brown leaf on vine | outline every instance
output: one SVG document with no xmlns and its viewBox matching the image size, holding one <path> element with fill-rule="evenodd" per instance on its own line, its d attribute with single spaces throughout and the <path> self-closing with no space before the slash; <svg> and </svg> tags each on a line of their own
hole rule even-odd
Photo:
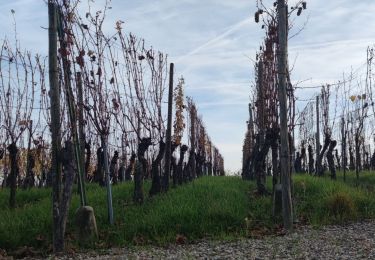
<svg viewBox="0 0 375 260">
<path fill-rule="evenodd" d="M 113 106 L 114 110 L 118 110 L 119 106 L 120 106 L 117 100 L 118 99 L 113 98 L 112 101 Z"/>
<path fill-rule="evenodd" d="M 121 29 L 122 31 L 122 24 L 125 22 L 121 20 L 117 20 L 119 21 L 116 21 L 116 30 L 120 31 Z"/>
<path fill-rule="evenodd" d="M 148 59 L 153 60 L 154 58 L 151 53 L 151 51 L 147 51 L 147 53 L 146 54 Z"/>
<path fill-rule="evenodd" d="M 70 50 L 69 50 L 66 48 L 59 48 L 58 51 L 59 52 L 61 56 L 66 57 L 70 55 Z"/>
<path fill-rule="evenodd" d="M 81 67 L 85 66 L 84 65 L 84 60 L 82 56 L 77 56 L 76 59 L 76 63 Z"/>
<path fill-rule="evenodd" d="M 69 22 L 73 22 L 74 20 L 74 18 L 75 16 L 73 12 L 69 12 L 67 15 L 67 19 Z"/>
<path fill-rule="evenodd" d="M 80 50 L 79 56 L 76 57 L 76 62 L 80 67 L 84 67 L 84 58 L 85 52 L 83 49 L 81 52 Z"/>
<path fill-rule="evenodd" d="M 254 16 L 256 24 L 257 23 L 259 23 L 259 12 L 257 11 Z"/>
<path fill-rule="evenodd" d="M 302 12 L 302 7 L 299 7 L 297 12 L 297 16 L 300 16 Z"/>
</svg>

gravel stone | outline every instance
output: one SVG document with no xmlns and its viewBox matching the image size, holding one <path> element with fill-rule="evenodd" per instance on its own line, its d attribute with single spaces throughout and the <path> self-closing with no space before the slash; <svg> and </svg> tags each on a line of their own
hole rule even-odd
<svg viewBox="0 0 375 260">
<path fill-rule="evenodd" d="M 82 253 L 54 258 L 63 260 L 72 259 L 87 259 L 91 260 L 102 259 L 179 259 L 252 259 L 256 260 L 267 259 L 375 259 L 375 221 L 363 221 L 355 223 L 339 226 L 327 226 L 317 229 L 307 226 L 299 227 L 292 233 L 287 234 L 283 236 L 269 236 L 262 239 L 249 239 L 245 238 L 229 242 L 205 240 L 199 241 L 193 244 L 179 245 L 170 245 L 166 247 L 158 247 L 154 246 L 148 247 L 115 248 L 111 249 L 104 255 L 99 255 L 95 252 Z"/>
</svg>

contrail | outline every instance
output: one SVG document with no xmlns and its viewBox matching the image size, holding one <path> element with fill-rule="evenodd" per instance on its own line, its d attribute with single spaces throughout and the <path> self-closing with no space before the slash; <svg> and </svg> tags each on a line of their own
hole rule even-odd
<svg viewBox="0 0 375 260">
<path fill-rule="evenodd" d="M 193 50 L 186 54 L 180 57 L 176 60 L 176 63 L 178 63 L 185 59 L 186 58 L 197 53 L 211 45 L 212 45 L 221 40 L 233 32 L 240 28 L 247 23 L 251 22 L 250 21 L 250 19 L 248 17 L 231 26 L 225 31 L 219 35 L 211 39 L 205 43 L 199 46 Z"/>
<path fill-rule="evenodd" d="M 373 38 L 363 38 L 361 39 L 354 39 L 336 40 L 332 41 L 316 42 L 308 42 L 296 45 L 294 45 L 290 46 L 289 50 L 309 49 L 320 49 L 325 47 L 329 47 L 341 45 L 347 46 L 350 45 L 359 45 L 361 46 L 366 44 L 367 45 L 371 45 L 374 43 L 375 39 Z"/>
</svg>

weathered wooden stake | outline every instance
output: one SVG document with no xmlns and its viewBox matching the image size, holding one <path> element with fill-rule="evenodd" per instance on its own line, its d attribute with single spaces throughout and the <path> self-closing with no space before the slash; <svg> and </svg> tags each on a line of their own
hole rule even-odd
<svg viewBox="0 0 375 260">
<path fill-rule="evenodd" d="M 112 200 L 112 192 L 110 180 L 110 175 L 108 161 L 109 163 L 108 153 L 107 136 L 102 136 L 101 139 L 104 155 L 104 165 L 106 182 L 107 196 L 108 217 L 108 218 L 110 225 L 113 225 L 114 223 L 114 218 Z"/>
<path fill-rule="evenodd" d="M 28 127 L 27 127 L 29 132 L 28 141 L 27 154 L 26 171 L 26 176 L 27 180 L 26 183 L 24 183 L 25 186 L 23 187 L 27 188 L 31 188 L 29 181 L 30 176 L 29 175 L 30 162 L 31 150 L 31 143 L 33 130 L 33 120 L 29 120 L 27 123 Z"/>
<path fill-rule="evenodd" d="M 347 161 L 346 154 L 346 138 L 345 125 L 345 121 L 344 117 L 342 117 L 341 121 L 341 125 L 342 143 L 341 148 L 342 148 L 341 152 L 342 156 L 343 176 L 344 180 L 345 183 L 346 179 L 346 165 Z"/>
<path fill-rule="evenodd" d="M 169 77 L 169 83 L 168 104 L 168 115 L 167 124 L 166 141 L 165 162 L 165 166 L 163 180 L 163 191 L 165 192 L 168 190 L 169 186 L 169 179 L 171 164 L 171 136 L 172 120 L 172 116 L 173 94 L 173 86 L 174 68 L 174 64 L 172 63 L 170 64 Z"/>
<path fill-rule="evenodd" d="M 286 229 L 290 231 L 293 227 L 292 202 L 291 196 L 290 177 L 289 143 L 288 132 L 287 105 L 286 82 L 288 70 L 287 65 L 287 8 L 285 4 L 285 0 L 278 0 L 278 33 L 279 39 L 278 62 L 278 78 L 279 88 L 278 93 L 280 108 L 280 139 L 281 143 L 280 150 L 280 163 L 282 191 L 283 222 Z"/>
<path fill-rule="evenodd" d="M 317 96 L 316 99 L 316 121 L 317 121 L 316 125 L 317 129 L 316 136 L 316 148 L 315 171 L 315 175 L 318 176 L 319 166 L 318 158 L 320 153 L 320 126 L 319 119 L 320 121 L 319 114 L 319 96 Z"/>
<path fill-rule="evenodd" d="M 60 108 L 60 95 L 58 79 L 57 52 L 57 13 L 55 4 L 52 0 L 48 0 L 49 30 L 48 28 L 49 35 L 49 72 L 50 92 L 51 130 L 52 145 L 51 150 L 51 163 L 52 185 L 52 194 L 53 226 L 53 252 L 60 252 L 64 250 L 64 236 L 62 228 L 60 225 L 60 213 L 59 206 L 62 195 L 62 190 L 61 185 L 62 181 L 61 170 L 61 163 L 59 156 L 61 153 L 61 141 Z"/>
<path fill-rule="evenodd" d="M 264 62 L 260 61 L 258 63 L 258 76 L 257 74 L 258 93 L 259 107 L 258 105 L 259 113 L 259 132 L 261 136 L 260 141 L 260 146 L 262 147 L 264 143 L 265 127 L 265 116 L 264 109 L 265 111 L 264 104 L 263 84 L 263 63 Z"/>
<path fill-rule="evenodd" d="M 250 131 L 252 138 L 254 135 L 254 126 L 253 115 L 251 105 L 251 103 L 249 103 L 249 131 Z"/>
<path fill-rule="evenodd" d="M 190 139 L 191 147 L 190 153 L 191 159 L 191 174 L 190 178 L 193 179 L 197 178 L 196 177 L 196 159 L 195 155 L 196 143 L 196 135 L 195 131 L 196 117 L 196 110 L 194 105 L 192 108 L 192 110 L 193 110 L 190 116 L 191 116 L 190 121 L 190 125 L 191 141 Z"/>
<path fill-rule="evenodd" d="M 261 60 L 258 62 L 257 79 L 258 91 L 258 95 L 259 107 L 258 105 L 259 113 L 259 140 L 258 138 L 259 144 L 259 151 L 254 151 L 255 153 L 259 152 L 263 149 L 265 142 L 265 105 L 263 85 L 263 63 Z M 261 169 L 255 169 L 257 188 L 259 194 L 263 193 L 265 189 L 265 182 L 266 176 L 265 169 L 262 164 L 260 168 Z"/>
<path fill-rule="evenodd" d="M 84 111 L 83 104 L 83 98 L 82 79 L 81 72 L 77 72 L 76 75 L 77 92 L 78 110 L 78 131 L 80 147 L 80 164 L 83 182 L 87 176 L 85 176 L 86 171 L 85 166 L 85 144 L 86 140 L 85 139 L 84 122 L 84 118 L 83 109 Z"/>
</svg>

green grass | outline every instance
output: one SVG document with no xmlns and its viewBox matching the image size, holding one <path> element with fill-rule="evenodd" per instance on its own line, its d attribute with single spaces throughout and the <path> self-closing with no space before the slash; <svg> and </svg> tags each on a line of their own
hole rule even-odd
<svg viewBox="0 0 375 260">
<path fill-rule="evenodd" d="M 115 222 L 114 226 L 108 225 L 107 217 L 106 190 L 94 184 L 87 185 L 88 203 L 94 208 L 99 232 L 99 239 L 94 246 L 98 248 L 107 248 L 112 246 L 141 245 L 175 243 L 177 235 L 181 235 L 192 241 L 202 238 L 223 239 L 232 239 L 252 235 L 252 231 L 266 230 L 269 234 L 279 223 L 272 217 L 272 196 L 264 197 L 255 196 L 255 186 L 253 182 L 244 181 L 237 177 L 204 177 L 177 188 L 172 188 L 168 193 L 145 199 L 145 203 L 141 206 L 132 204 L 133 183 L 129 183 L 113 186 L 113 198 Z M 375 198 L 374 189 L 367 188 L 375 183 L 375 173 L 361 173 L 360 178 L 360 185 L 356 185 L 354 173 L 348 173 L 346 184 L 342 180 L 342 176 L 339 172 L 337 181 L 332 181 L 327 177 L 319 178 L 306 175 L 295 175 L 293 179 L 293 194 L 295 217 L 303 223 L 310 224 L 317 226 L 371 218 L 375 218 Z M 9 190 L 0 190 L 0 248 L 12 251 L 22 246 L 30 246 L 47 252 L 51 247 L 52 226 L 51 209 L 51 189 L 32 189 L 27 191 L 19 190 L 16 199 L 18 208 L 11 210 L 7 207 L 8 203 Z M 74 214 L 79 205 L 79 198 L 75 192 L 71 205 L 67 227 L 67 242 L 70 247 L 79 247 L 75 241 L 74 222 Z M 150 183 L 145 182 L 145 194 L 150 189 Z M 271 191 L 271 180 L 267 179 L 267 188 Z"/>
<path fill-rule="evenodd" d="M 113 186 L 113 197 L 115 224 L 112 228 L 107 222 L 106 190 L 94 184 L 87 186 L 88 203 L 94 208 L 100 237 L 98 245 L 102 247 L 117 246 L 133 244 L 163 244 L 175 241 L 177 233 L 183 235 L 189 240 L 193 240 L 205 237 L 222 238 L 237 236 L 243 233 L 243 222 L 249 211 L 250 203 L 248 192 L 253 184 L 234 177 L 204 177 L 186 185 L 171 190 L 167 193 L 151 198 L 147 198 L 144 205 L 140 206 L 132 204 L 132 197 L 133 185 L 130 183 Z M 0 191 L 0 248 L 14 249 L 24 245 L 40 248 L 47 248 L 51 241 L 51 206 L 49 189 L 37 189 L 28 191 L 19 190 L 16 198 L 18 206 L 14 211 L 7 209 L 8 190 Z M 75 195 L 72 201 L 67 231 L 69 238 L 74 239 L 73 225 L 74 214 L 79 205 L 79 197 Z M 150 186 L 147 182 L 144 188 L 147 192 Z M 47 240 L 43 241 L 35 239 L 41 236 Z"/>
<path fill-rule="evenodd" d="M 375 186 L 375 172 L 373 171 L 363 171 L 359 173 L 359 179 L 357 183 L 356 175 L 354 171 L 347 171 L 346 174 L 346 182 L 344 183 L 348 184 L 352 186 L 359 186 L 363 188 L 370 189 L 374 190 Z M 343 181 L 344 177 L 343 176 L 343 171 L 339 171 L 337 174 L 337 178 L 339 181 Z"/>
<path fill-rule="evenodd" d="M 341 180 L 333 181 L 328 178 L 320 178 L 304 175 L 298 175 L 294 177 L 294 195 L 297 217 L 306 218 L 310 224 L 316 225 L 333 224 L 347 221 L 374 218 L 375 216 L 375 198 L 374 193 L 360 187 L 356 187 L 352 182 L 345 183 Z M 332 200 L 338 197 L 336 196 L 345 196 L 345 199 L 353 203 L 355 213 L 346 212 L 349 213 L 341 219 L 334 215 L 334 209 L 332 209 Z M 375 175 L 373 177 L 375 180 Z"/>
</svg>

